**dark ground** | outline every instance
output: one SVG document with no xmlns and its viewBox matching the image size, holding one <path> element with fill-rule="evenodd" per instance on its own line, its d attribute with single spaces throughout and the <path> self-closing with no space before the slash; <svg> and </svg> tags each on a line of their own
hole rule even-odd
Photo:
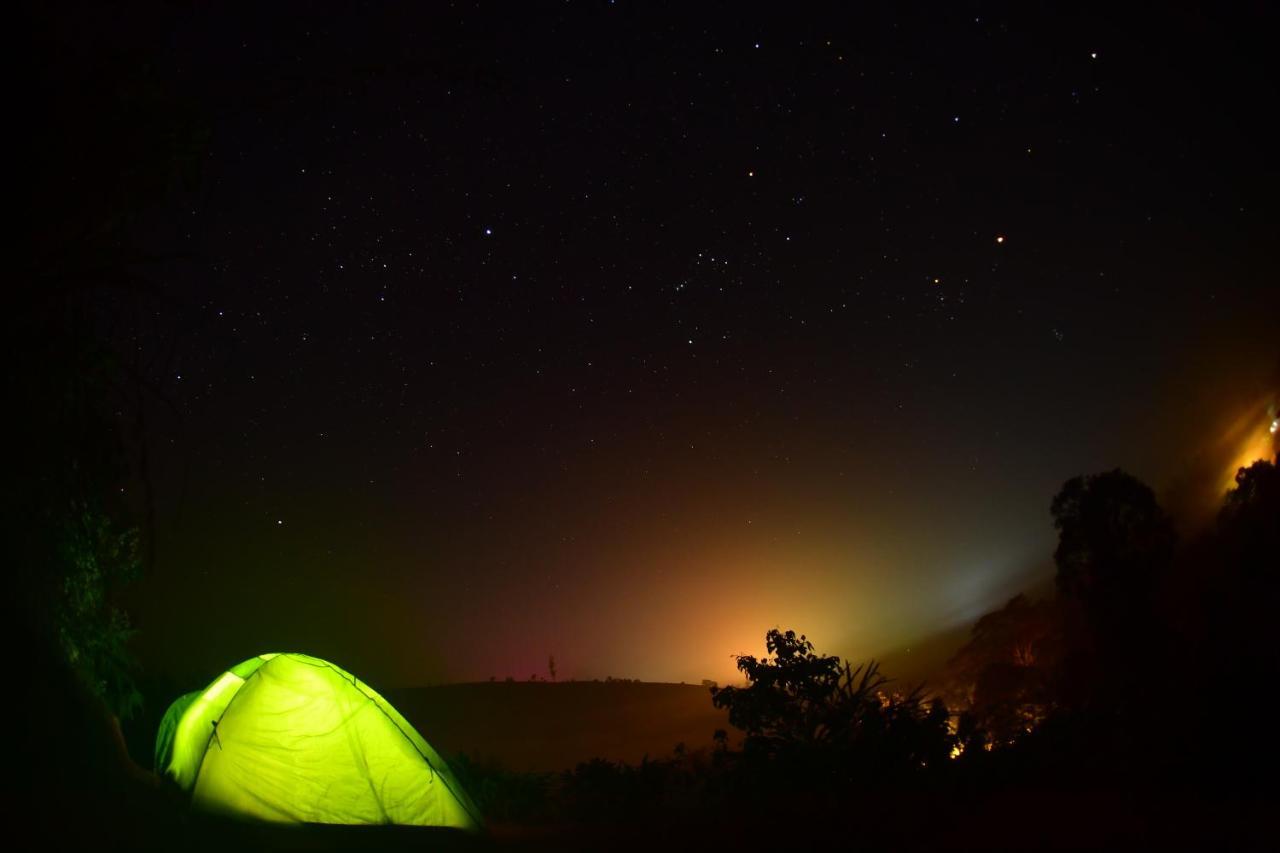
<svg viewBox="0 0 1280 853">
<path fill-rule="evenodd" d="M 715 813 L 637 813 L 622 823 L 602 824 L 560 822 L 529 826 L 491 825 L 482 835 L 403 827 L 280 827 L 230 823 L 196 815 L 129 760 L 109 718 L 56 659 L 41 655 L 39 645 L 27 644 L 16 658 L 15 684 L 23 684 L 16 735 L 6 758 L 6 802 L 15 812 L 9 824 L 39 831 L 37 846 L 50 849 L 139 850 L 511 850 L 516 851 L 652 849 L 748 850 L 873 849 L 915 850 L 1020 849 L 1273 849 L 1272 798 L 1203 788 L 1199 793 L 1121 790 L 1099 778 L 1095 784 L 985 791 L 943 790 L 895 793 L 870 791 L 857 798 L 795 800 L 780 781 L 777 801 L 764 808 L 731 806 Z M 685 694 L 676 685 L 577 685 L 472 685 L 461 692 L 520 692 L 538 701 L 609 690 L 670 692 L 678 705 Z"/>
</svg>

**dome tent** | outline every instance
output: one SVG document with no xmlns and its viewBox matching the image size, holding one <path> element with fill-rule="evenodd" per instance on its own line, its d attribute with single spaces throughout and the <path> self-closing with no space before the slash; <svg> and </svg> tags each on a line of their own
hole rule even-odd
<svg viewBox="0 0 1280 853">
<path fill-rule="evenodd" d="M 304 654 L 261 654 L 225 672 L 202 691 L 182 696 L 169 707 L 157 732 L 156 767 L 191 794 L 195 805 L 235 815 L 280 822 L 347 824 L 402 824 L 476 829 L 479 814 L 443 760 L 398 711 L 370 687 L 337 666 Z"/>
</svg>

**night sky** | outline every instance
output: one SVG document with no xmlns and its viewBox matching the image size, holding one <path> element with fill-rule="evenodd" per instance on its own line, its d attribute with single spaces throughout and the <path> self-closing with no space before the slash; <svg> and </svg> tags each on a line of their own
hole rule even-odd
<svg viewBox="0 0 1280 853">
<path fill-rule="evenodd" d="M 1067 477 L 1121 466 L 1162 490 L 1220 489 L 1241 446 L 1266 434 L 1266 392 L 1278 359 L 1274 12 L 1170 7 L 1145 18 L 1034 4 L 872 8 L 575 2 L 569 3 L 253 7 L 251 14 L 167 6 L 131 21 L 115 8 L 77 26 L 61 51 L 105 40 L 141 54 L 208 129 L 198 184 L 149 214 L 136 233 L 160 290 L 135 341 L 176 413 L 157 403 L 151 419 L 157 560 L 130 600 L 140 655 L 151 669 L 201 679 L 259 651 L 306 650 L 386 685 L 542 675 L 554 653 L 561 678 L 730 679 L 733 652 L 759 653 L 771 626 L 803 630 L 824 650 L 863 660 L 962 629 L 985 611 L 1052 577 L 1050 499 Z"/>
</svg>

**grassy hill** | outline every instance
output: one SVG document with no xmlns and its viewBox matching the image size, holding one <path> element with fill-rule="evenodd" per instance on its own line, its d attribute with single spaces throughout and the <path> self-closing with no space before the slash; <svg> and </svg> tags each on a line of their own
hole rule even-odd
<svg viewBox="0 0 1280 853">
<path fill-rule="evenodd" d="M 518 771 L 558 771 L 595 757 L 637 763 L 645 756 L 668 757 L 678 742 L 690 750 L 712 746 L 712 735 L 717 728 L 729 728 L 726 714 L 712 706 L 708 689 L 702 686 L 659 683 L 611 682 L 491 682 L 389 690 L 386 695 L 435 748 L 447 754 L 463 753 L 497 761 L 506 769 Z"/>
</svg>

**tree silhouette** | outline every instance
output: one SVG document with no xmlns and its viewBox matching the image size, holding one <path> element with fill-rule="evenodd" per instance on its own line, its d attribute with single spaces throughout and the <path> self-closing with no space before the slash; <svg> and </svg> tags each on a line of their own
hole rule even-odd
<svg viewBox="0 0 1280 853">
<path fill-rule="evenodd" d="M 746 687 L 710 688 L 714 706 L 728 710 L 730 723 L 745 731 L 744 756 L 753 761 L 782 762 L 800 765 L 792 770 L 830 781 L 881 780 L 943 765 L 955 742 L 948 729 L 948 712 L 941 700 L 925 704 L 921 686 L 906 693 L 888 693 L 884 688 L 889 684 L 874 661 L 854 668 L 837 657 L 818 654 L 806 636 L 773 628 L 766 634 L 766 649 L 773 657 L 738 656 L 736 665 L 750 684 Z"/>
<path fill-rule="evenodd" d="M 1118 600 L 1130 603 L 1135 596 L 1148 589 L 1156 575 L 1170 563 L 1175 539 L 1171 520 L 1159 506 L 1151 489 L 1139 480 L 1117 469 L 1106 473 L 1074 478 L 1066 482 L 1051 504 L 1051 512 L 1060 539 L 1053 556 L 1057 567 L 1056 581 L 1059 592 L 1096 608 Z"/>
<path fill-rule="evenodd" d="M 1107 707 L 1135 714 L 1156 701 L 1161 687 L 1163 659 L 1168 645 L 1167 626 L 1156 611 L 1160 589 L 1170 581 L 1176 538 L 1172 522 L 1146 484 L 1119 469 L 1068 480 L 1051 502 L 1051 513 L 1060 538 L 1053 557 L 1057 566 L 1056 582 L 1063 614 L 1065 652 L 1055 677 L 1060 700 L 1073 707 Z"/>
<path fill-rule="evenodd" d="M 759 660 L 749 655 L 737 656 L 737 667 L 750 683 L 749 687 L 710 688 L 715 707 L 728 709 L 730 722 L 747 733 L 747 744 L 752 748 L 769 750 L 782 745 L 812 744 L 830 737 L 833 708 L 842 695 L 851 695 L 860 691 L 869 694 L 885 683 L 873 664 L 854 673 L 836 657 L 815 654 L 813 644 L 803 635 L 772 629 L 766 634 L 766 649 L 774 657 Z"/>
<path fill-rule="evenodd" d="M 1230 558 L 1234 558 L 1243 572 L 1255 576 L 1270 575 L 1274 581 L 1280 567 L 1280 454 L 1272 461 L 1258 461 L 1238 471 L 1235 478 L 1236 486 L 1227 494 L 1218 521 L 1219 534 Z"/>
<path fill-rule="evenodd" d="M 970 639 L 947 663 L 945 695 L 952 706 L 969 708 L 970 725 L 977 727 L 994 743 L 1009 743 L 1035 726 L 1049 713 L 1055 704 L 1050 677 L 1062 656 L 1061 611 L 1052 601 L 1033 602 L 1024 595 L 1017 595 L 1001 609 L 984 615 L 973 627 Z"/>
<path fill-rule="evenodd" d="M 1216 658 L 1216 663 L 1229 678 L 1249 680 L 1260 679 L 1270 680 L 1280 674 L 1280 653 L 1270 627 L 1280 606 L 1280 466 L 1274 461 L 1259 461 L 1237 472 L 1236 485 L 1227 495 L 1203 556 L 1205 563 L 1197 600 L 1207 612 L 1205 630 L 1198 645 Z"/>
<path fill-rule="evenodd" d="M 191 110 L 145 52 L 152 45 L 139 36 L 140 49 L 93 37 L 92 10 L 74 14 L 39 14 L 33 29 L 54 41 L 44 52 L 76 56 L 76 61 L 37 64 L 32 85 L 41 113 L 29 122 L 40 133 L 26 161 L 29 179 L 42 190 L 30 197 L 31 238 L 22 242 L 13 277 L 19 286 L 1 321 L 9 355 L 4 400 L 20 416 L 9 419 L 14 435 L 0 517 L 10 557 L 12 592 L 8 597 L 23 630 L 56 647 L 116 716 L 125 718 L 138 706 L 132 660 L 125 645 L 131 631 L 116 596 L 150 561 L 152 510 L 147 443 L 157 424 L 146 416 L 164 396 L 149 377 L 166 374 L 170 347 L 144 347 L 155 335 L 142 327 L 160 291 L 141 272 L 153 258 L 133 240 L 138 220 L 191 181 L 200 165 L 204 136 Z"/>
<path fill-rule="evenodd" d="M 1280 677 L 1280 651 L 1273 626 L 1280 607 L 1280 455 L 1274 461 L 1259 461 L 1237 471 L 1235 488 L 1228 493 L 1209 540 L 1197 602 L 1205 612 L 1203 630 L 1194 648 L 1199 657 L 1214 668 L 1221 683 L 1228 685 L 1270 684 Z M 1198 725 L 1202 731 L 1214 734 L 1199 745 L 1216 774 L 1225 770 L 1235 779 L 1268 783 L 1280 756 L 1280 747 L 1263 720 L 1242 720 L 1237 710 L 1208 692 L 1199 699 Z"/>
</svg>

